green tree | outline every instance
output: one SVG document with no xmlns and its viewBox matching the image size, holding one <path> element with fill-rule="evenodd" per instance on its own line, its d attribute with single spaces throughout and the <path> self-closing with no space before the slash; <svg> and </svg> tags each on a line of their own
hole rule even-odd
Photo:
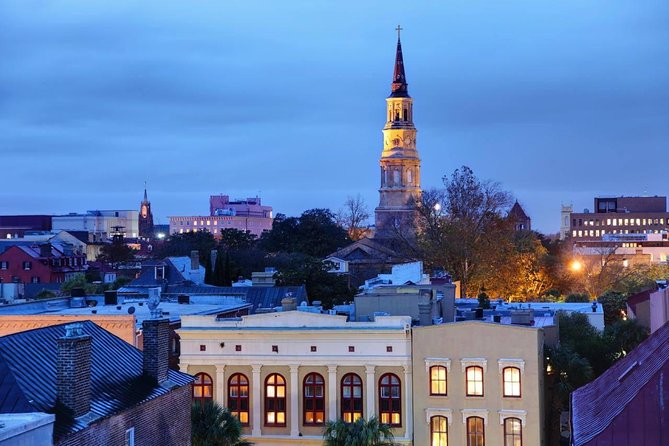
<svg viewBox="0 0 669 446">
<path fill-rule="evenodd" d="M 584 293 L 573 293 L 566 296 L 564 301 L 567 303 L 585 303 L 590 302 L 590 298 L 588 294 Z"/>
<path fill-rule="evenodd" d="M 478 297 L 479 307 L 485 309 L 489 309 L 490 307 L 490 300 L 484 289 L 482 289 L 481 293 L 479 293 Z"/>
<path fill-rule="evenodd" d="M 83 288 L 87 294 L 95 294 L 98 287 L 94 284 L 88 283 L 84 274 L 83 273 L 76 274 L 61 285 L 61 292 L 65 293 L 69 293 L 75 288 Z"/>
<path fill-rule="evenodd" d="M 605 328 L 604 337 L 608 339 L 612 346 L 613 355 L 616 360 L 624 356 L 635 348 L 649 336 L 648 329 L 642 326 L 635 319 L 624 320 L 620 319 Z"/>
<path fill-rule="evenodd" d="M 221 248 L 227 251 L 243 250 L 251 248 L 256 243 L 256 236 L 249 231 L 243 231 L 231 228 L 226 228 L 221 230 L 220 234 L 219 245 Z"/>
<path fill-rule="evenodd" d="M 178 234 L 173 234 L 168 238 L 164 242 L 159 248 L 154 251 L 156 258 L 163 258 L 173 256 L 190 256 L 191 251 L 197 250 L 199 252 L 200 260 L 203 263 L 212 250 L 216 248 L 216 241 L 213 235 L 205 230 Z"/>
<path fill-rule="evenodd" d="M 98 261 L 111 265 L 116 268 L 119 264 L 127 262 L 133 261 L 135 257 L 135 250 L 125 244 L 122 239 L 116 239 L 110 244 L 106 244 L 100 248 L 100 253 L 97 258 Z"/>
<path fill-rule="evenodd" d="M 324 435 L 324 446 L 391 446 L 395 445 L 391 428 L 387 425 L 380 423 L 376 417 L 372 417 L 368 421 L 362 418 L 357 419 L 354 423 L 347 423 L 340 419 L 333 421 L 331 420 L 326 423 Z"/>
<path fill-rule="evenodd" d="M 368 207 L 360 194 L 357 194 L 355 197 L 351 196 L 347 197 L 344 205 L 344 209 L 339 211 L 336 216 L 337 223 L 347 231 L 350 239 L 356 241 L 361 239 L 367 235 L 368 231 L 366 224 L 370 216 Z"/>
<path fill-rule="evenodd" d="M 608 291 L 596 299 L 603 306 L 605 326 L 608 326 L 623 319 L 627 306 L 627 298 L 623 293 L 612 291 Z"/>
<path fill-rule="evenodd" d="M 192 407 L 191 415 L 192 431 L 192 446 L 250 446 L 254 444 L 242 439 L 242 429 L 239 420 L 226 409 L 214 402 L 209 401 L 204 403 L 195 402 Z"/>
</svg>

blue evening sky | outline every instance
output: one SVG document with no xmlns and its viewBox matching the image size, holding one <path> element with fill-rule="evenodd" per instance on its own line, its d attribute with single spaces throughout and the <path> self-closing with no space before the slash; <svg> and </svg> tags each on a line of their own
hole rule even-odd
<svg viewBox="0 0 669 446">
<path fill-rule="evenodd" d="M 286 1 L 167 1 L 3 0 L 0 9 L 0 213 L 61 213 L 91 209 L 138 208 L 146 179 L 157 223 L 166 223 L 168 215 L 207 213 L 209 194 L 224 192 L 234 197 L 260 196 L 276 210 L 293 216 L 313 207 L 340 208 L 346 197 L 360 192 L 372 209 L 377 204 L 385 97 L 389 94 L 398 22 L 403 26 L 403 48 L 410 93 L 414 99 L 423 188 L 439 186 L 441 177 L 465 163 L 481 178 L 499 181 L 519 199 L 542 232 L 558 231 L 560 203 L 573 203 L 577 210 L 590 206 L 594 194 L 667 194 L 669 139 L 669 0 L 616 0 Z"/>
</svg>

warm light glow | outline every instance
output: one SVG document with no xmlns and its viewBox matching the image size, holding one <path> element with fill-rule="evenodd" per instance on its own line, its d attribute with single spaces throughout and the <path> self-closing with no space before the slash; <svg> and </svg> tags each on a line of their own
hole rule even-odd
<svg viewBox="0 0 669 446">
<path fill-rule="evenodd" d="M 629 265 L 629 261 L 627 259 L 623 259 L 622 263 L 623 267 L 627 268 Z"/>
<path fill-rule="evenodd" d="M 570 265 L 570 269 L 575 272 L 578 272 L 582 270 L 583 269 L 583 265 L 580 261 L 576 260 L 573 260 Z"/>
<path fill-rule="evenodd" d="M 434 210 L 438 212 L 441 210 L 441 206 L 440 203 L 436 203 L 434 206 Z"/>
<path fill-rule="evenodd" d="M 163 233 L 158 233 L 157 236 L 158 239 L 163 239 L 165 238 L 165 234 Z"/>
</svg>

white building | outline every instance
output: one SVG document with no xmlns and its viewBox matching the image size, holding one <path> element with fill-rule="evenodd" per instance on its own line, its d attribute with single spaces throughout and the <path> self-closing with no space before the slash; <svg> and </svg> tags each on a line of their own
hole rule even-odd
<svg viewBox="0 0 669 446">
<path fill-rule="evenodd" d="M 53 230 L 78 231 L 88 232 L 93 235 L 93 241 L 99 242 L 108 240 L 112 237 L 115 227 L 122 227 L 121 231 L 125 238 L 137 238 L 139 234 L 139 212 L 134 210 L 96 210 L 92 211 L 88 211 L 84 214 L 71 213 L 66 215 L 56 216 L 52 217 L 52 224 Z"/>
</svg>

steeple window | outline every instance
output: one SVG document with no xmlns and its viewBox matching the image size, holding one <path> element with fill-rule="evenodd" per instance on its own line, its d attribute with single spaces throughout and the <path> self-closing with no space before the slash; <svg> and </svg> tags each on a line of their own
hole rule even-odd
<svg viewBox="0 0 669 446">
<path fill-rule="evenodd" d="M 412 169 L 408 169 L 407 174 L 407 182 L 410 184 L 414 183 L 413 182 L 413 173 Z"/>
<path fill-rule="evenodd" d="M 400 186 L 401 184 L 400 175 L 400 171 L 397 169 L 396 168 L 393 172 L 393 185 L 396 186 Z"/>
<path fill-rule="evenodd" d="M 409 121 L 408 110 L 409 109 L 405 108 L 403 110 L 403 115 L 404 121 Z"/>
</svg>

